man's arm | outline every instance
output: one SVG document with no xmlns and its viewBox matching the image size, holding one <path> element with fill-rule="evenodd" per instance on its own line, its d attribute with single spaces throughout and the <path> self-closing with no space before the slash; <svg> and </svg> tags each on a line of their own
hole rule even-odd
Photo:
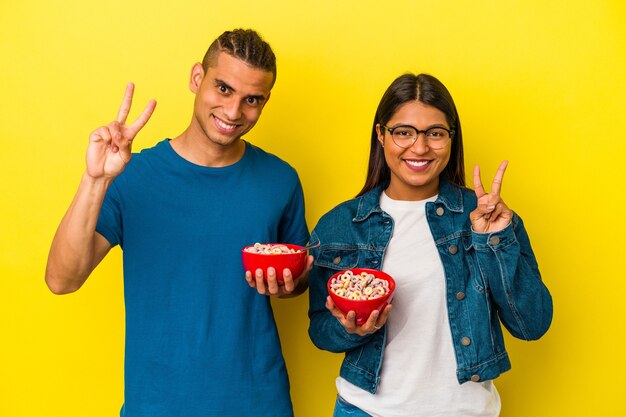
<svg viewBox="0 0 626 417">
<path fill-rule="evenodd" d="M 52 243 L 47 263 L 45 279 L 50 290 L 56 294 L 63 294 L 73 292 L 79 289 L 91 273 L 109 251 L 111 246 L 107 240 L 95 230 L 100 210 L 111 179 L 95 179 L 84 173 L 78 190 L 67 212 L 60 223 Z"/>
<path fill-rule="evenodd" d="M 116 120 L 97 129 L 90 135 L 86 158 L 87 169 L 83 175 L 79 188 L 53 239 L 48 259 L 45 278 L 47 284 L 51 291 L 57 294 L 64 294 L 78 290 L 111 248 L 110 243 L 95 230 L 101 208 L 108 188 L 112 182 L 125 168 L 131 157 L 132 142 L 136 135 L 147 122 L 152 114 L 156 105 L 155 101 L 151 100 L 142 113 L 132 125 L 126 125 L 126 120 L 131 108 L 134 89 L 134 85 L 129 82 Z"/>
</svg>

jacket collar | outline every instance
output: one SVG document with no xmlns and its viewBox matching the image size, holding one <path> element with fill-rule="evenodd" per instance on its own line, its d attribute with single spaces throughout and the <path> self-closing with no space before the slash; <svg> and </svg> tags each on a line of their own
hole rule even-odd
<svg viewBox="0 0 626 417">
<path fill-rule="evenodd" d="M 380 206 L 380 195 L 383 190 L 383 186 L 378 186 L 358 198 L 357 197 L 358 205 L 356 214 L 352 222 L 361 222 L 365 220 L 374 213 L 381 213 L 383 212 Z M 450 183 L 441 177 L 440 182 L 440 187 L 438 197 L 435 203 L 443 204 L 447 209 L 453 212 L 463 212 L 463 199 L 462 188 Z"/>
</svg>

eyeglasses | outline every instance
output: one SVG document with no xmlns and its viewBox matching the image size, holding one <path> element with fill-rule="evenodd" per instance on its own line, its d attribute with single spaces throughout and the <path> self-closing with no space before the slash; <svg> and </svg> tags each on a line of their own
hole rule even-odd
<svg viewBox="0 0 626 417">
<path fill-rule="evenodd" d="M 382 125 L 382 127 L 388 130 L 391 135 L 392 139 L 396 145 L 402 148 L 410 148 L 417 140 L 420 133 L 424 133 L 427 146 L 433 149 L 443 149 L 454 136 L 455 131 L 440 127 L 434 127 L 424 130 L 420 130 L 408 125 L 401 125 L 393 127 Z"/>
</svg>

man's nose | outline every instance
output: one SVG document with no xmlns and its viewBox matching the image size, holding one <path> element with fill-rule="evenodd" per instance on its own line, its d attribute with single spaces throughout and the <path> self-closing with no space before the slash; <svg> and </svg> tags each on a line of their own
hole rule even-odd
<svg viewBox="0 0 626 417">
<path fill-rule="evenodd" d="M 224 104 L 224 112 L 225 116 L 227 116 L 230 121 L 237 121 L 241 116 L 241 105 L 240 101 L 236 99 L 233 99 L 228 101 L 228 102 Z"/>
</svg>

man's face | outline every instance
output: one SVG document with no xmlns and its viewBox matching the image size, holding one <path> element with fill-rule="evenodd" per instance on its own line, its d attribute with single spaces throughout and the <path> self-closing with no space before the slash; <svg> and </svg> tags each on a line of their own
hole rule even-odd
<svg viewBox="0 0 626 417">
<path fill-rule="evenodd" d="M 190 88 L 196 95 L 194 106 L 194 119 L 192 123 L 211 143 L 227 146 L 233 144 L 254 126 L 259 118 L 263 108 L 269 98 L 274 76 L 271 72 L 255 68 L 244 62 L 222 51 L 216 59 L 216 64 L 205 72 L 199 63 L 193 66 L 190 84 Z"/>
</svg>

